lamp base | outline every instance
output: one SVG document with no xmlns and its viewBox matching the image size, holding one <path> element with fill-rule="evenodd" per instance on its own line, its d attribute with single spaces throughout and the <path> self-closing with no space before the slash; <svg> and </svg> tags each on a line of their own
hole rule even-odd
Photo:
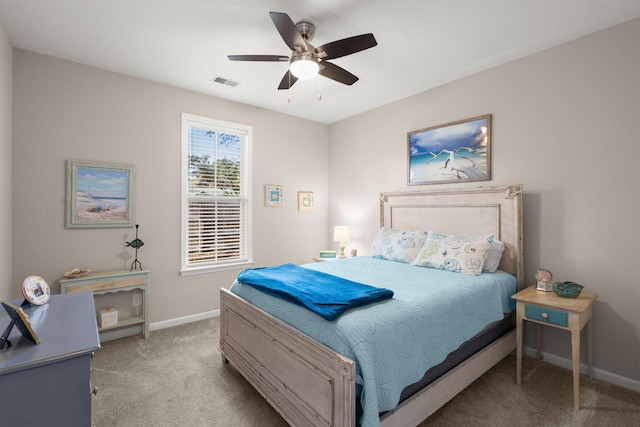
<svg viewBox="0 0 640 427">
<path fill-rule="evenodd" d="M 345 252 L 345 246 L 344 244 L 340 244 L 339 249 L 340 250 L 338 258 L 346 258 Z"/>
</svg>

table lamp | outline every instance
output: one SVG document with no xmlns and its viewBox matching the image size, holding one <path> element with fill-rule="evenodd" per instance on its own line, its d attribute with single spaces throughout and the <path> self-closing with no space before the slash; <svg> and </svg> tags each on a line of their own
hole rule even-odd
<svg viewBox="0 0 640 427">
<path fill-rule="evenodd" d="M 340 242 L 339 249 L 340 249 L 339 258 L 347 258 L 344 252 L 345 248 L 345 242 L 350 240 L 350 235 L 348 226 L 335 226 L 334 231 L 333 240 L 336 242 Z"/>
</svg>

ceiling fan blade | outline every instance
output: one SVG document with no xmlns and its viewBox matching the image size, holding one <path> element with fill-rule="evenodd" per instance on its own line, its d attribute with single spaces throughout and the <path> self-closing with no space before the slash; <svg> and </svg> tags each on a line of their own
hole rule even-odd
<svg viewBox="0 0 640 427">
<path fill-rule="evenodd" d="M 369 33 L 351 37 L 328 43 L 316 48 L 315 51 L 318 57 L 325 60 L 329 60 L 341 57 L 374 47 L 378 44 L 373 35 L 374 34 Z"/>
<path fill-rule="evenodd" d="M 347 85 L 351 85 L 360 79 L 359 78 L 342 68 L 334 64 L 324 61 L 320 61 L 320 67 L 319 74 L 323 76 Z"/>
<path fill-rule="evenodd" d="M 228 55 L 228 59 L 232 61 L 258 61 L 279 62 L 286 62 L 290 59 L 288 56 L 272 55 Z"/>
<path fill-rule="evenodd" d="M 292 74 L 291 74 L 290 70 L 288 70 L 283 77 L 278 87 L 278 90 L 285 90 L 290 88 L 299 79 Z"/>
<path fill-rule="evenodd" d="M 308 50 L 306 41 L 304 39 L 294 23 L 286 13 L 270 12 L 270 16 L 282 38 L 292 51 L 306 51 Z"/>
</svg>

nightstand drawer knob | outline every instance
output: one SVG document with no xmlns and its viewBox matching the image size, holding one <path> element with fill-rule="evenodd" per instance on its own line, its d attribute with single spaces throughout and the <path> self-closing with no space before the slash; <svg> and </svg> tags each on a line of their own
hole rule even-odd
<svg viewBox="0 0 640 427">
<path fill-rule="evenodd" d="M 543 312 L 542 314 L 541 312 L 541 316 L 543 319 L 547 319 L 549 317 L 547 313 Z"/>
</svg>

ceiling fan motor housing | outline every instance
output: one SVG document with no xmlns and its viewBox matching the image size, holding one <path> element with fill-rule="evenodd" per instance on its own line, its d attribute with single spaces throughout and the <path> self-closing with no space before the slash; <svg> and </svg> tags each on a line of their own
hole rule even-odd
<svg viewBox="0 0 640 427">
<path fill-rule="evenodd" d="M 296 27 L 306 41 L 310 41 L 312 40 L 314 35 L 315 35 L 315 26 L 311 23 L 303 21 L 296 23 Z"/>
</svg>

